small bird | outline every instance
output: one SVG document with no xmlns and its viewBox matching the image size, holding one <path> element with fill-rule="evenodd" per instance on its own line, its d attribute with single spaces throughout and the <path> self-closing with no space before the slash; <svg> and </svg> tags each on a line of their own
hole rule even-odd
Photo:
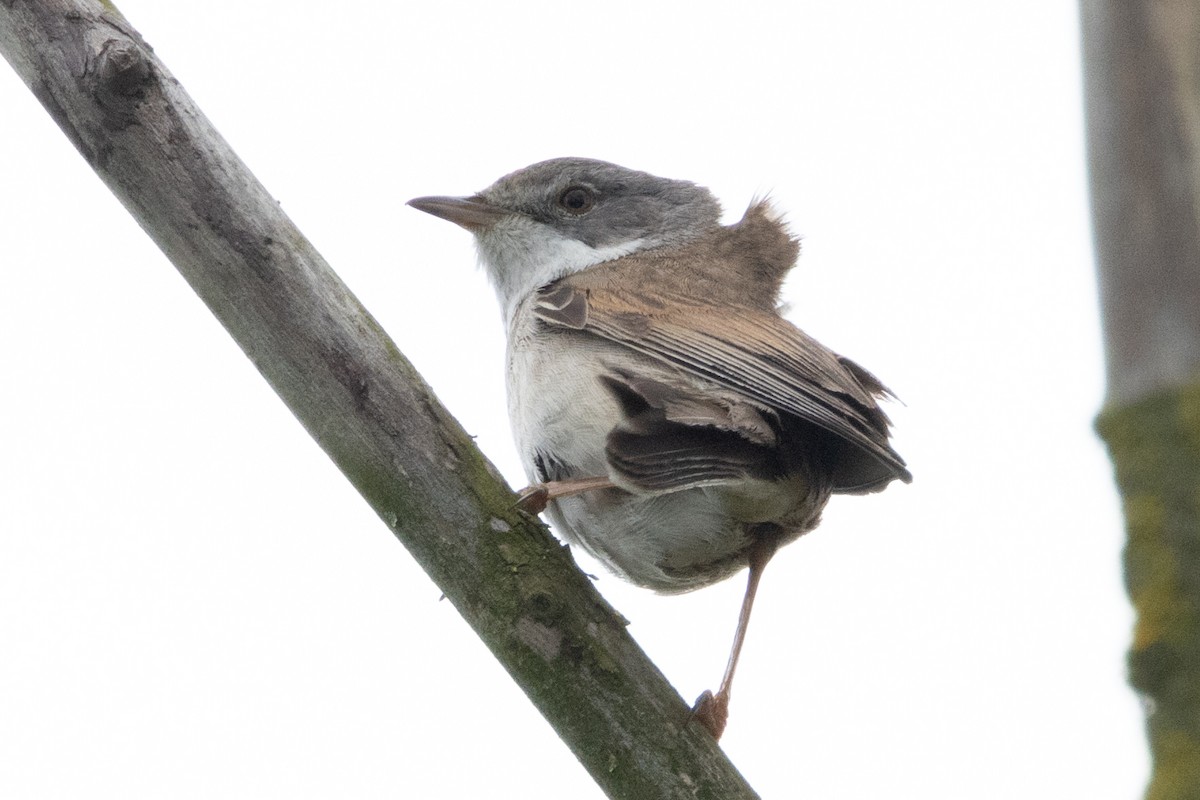
<svg viewBox="0 0 1200 800">
<path fill-rule="evenodd" d="M 769 200 L 755 201 L 738 224 L 722 226 L 718 200 L 704 187 L 586 158 L 556 158 L 513 172 L 472 197 L 428 196 L 408 201 L 416 209 L 456 223 L 474 235 L 481 262 L 498 296 L 507 332 L 507 387 L 510 424 L 531 486 L 520 494 L 522 507 L 536 514 L 544 510 L 560 534 L 633 583 L 668 594 L 711 585 L 748 566 L 748 583 L 731 652 L 719 690 L 699 697 L 692 715 L 718 739 L 725 728 L 732 683 L 756 591 L 765 566 L 778 547 L 815 528 L 830 495 L 878 492 L 894 480 L 911 481 L 905 462 L 889 445 L 889 421 L 877 402 L 891 394 L 869 371 L 825 347 L 780 316 L 780 286 L 799 255 L 799 244 Z"/>
</svg>

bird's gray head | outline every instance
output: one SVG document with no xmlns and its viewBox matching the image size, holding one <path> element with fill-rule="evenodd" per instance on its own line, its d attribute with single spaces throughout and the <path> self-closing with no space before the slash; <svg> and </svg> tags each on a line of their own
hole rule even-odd
<svg viewBox="0 0 1200 800">
<path fill-rule="evenodd" d="M 496 290 L 507 319 L 523 298 L 538 288 L 565 275 L 639 250 L 683 244 L 719 225 L 720 206 L 708 190 L 689 182 L 667 179 L 598 160 L 579 158 L 561 158 L 540 162 L 505 176 L 472 197 L 424 197 L 409 201 L 414 207 L 456 223 L 474 233 L 481 261 Z"/>
</svg>

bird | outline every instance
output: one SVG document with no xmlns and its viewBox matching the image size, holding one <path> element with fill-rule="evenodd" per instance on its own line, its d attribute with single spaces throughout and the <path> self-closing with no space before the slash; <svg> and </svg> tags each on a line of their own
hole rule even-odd
<svg viewBox="0 0 1200 800">
<path fill-rule="evenodd" d="M 779 548 L 815 528 L 832 494 L 868 494 L 913 477 L 890 441 L 890 422 L 879 402 L 894 396 L 873 374 L 818 342 L 781 316 L 781 285 L 799 256 L 799 241 L 772 200 L 756 197 L 738 223 L 722 225 L 722 208 L 710 190 L 690 181 L 670 179 L 590 158 L 562 157 L 513 171 L 472 196 L 419 196 L 407 204 L 473 233 L 480 264 L 496 291 L 507 335 L 507 398 L 513 434 L 530 486 L 518 494 L 521 507 L 533 514 L 544 512 L 560 535 L 630 582 L 666 594 L 698 590 L 748 568 L 747 584 L 728 661 L 718 691 L 701 694 L 690 715 L 718 740 L 726 728 L 732 683 L 764 567 Z"/>
</svg>

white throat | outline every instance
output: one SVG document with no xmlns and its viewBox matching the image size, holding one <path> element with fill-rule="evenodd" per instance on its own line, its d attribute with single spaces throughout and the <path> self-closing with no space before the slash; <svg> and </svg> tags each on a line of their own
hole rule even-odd
<svg viewBox="0 0 1200 800">
<path fill-rule="evenodd" d="M 576 239 L 564 237 L 550 228 L 525 217 L 516 217 L 502 221 L 476 238 L 479 260 L 492 282 L 503 312 L 506 327 L 510 323 L 518 305 L 533 291 L 560 278 L 598 264 L 616 259 L 645 248 L 648 244 L 642 238 L 597 248 Z"/>
</svg>

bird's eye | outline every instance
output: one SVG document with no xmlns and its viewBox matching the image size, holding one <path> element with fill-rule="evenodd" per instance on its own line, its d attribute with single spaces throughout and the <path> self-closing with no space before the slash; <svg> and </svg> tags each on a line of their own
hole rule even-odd
<svg viewBox="0 0 1200 800">
<path fill-rule="evenodd" d="M 590 189 L 580 186 L 573 186 L 566 189 L 559 197 L 559 205 L 571 214 L 582 215 L 591 209 L 594 204 L 594 194 Z"/>
</svg>

